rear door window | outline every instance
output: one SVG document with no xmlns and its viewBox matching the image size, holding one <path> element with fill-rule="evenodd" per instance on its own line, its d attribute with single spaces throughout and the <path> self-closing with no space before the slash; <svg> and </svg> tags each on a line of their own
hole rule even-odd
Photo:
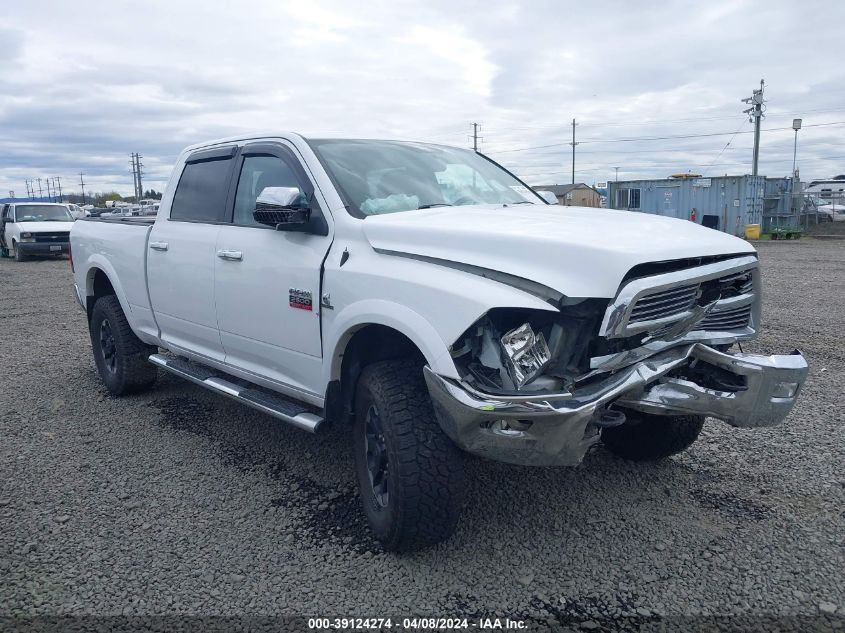
<svg viewBox="0 0 845 633">
<path fill-rule="evenodd" d="M 175 220 L 212 223 L 224 221 L 230 174 L 233 160 L 230 152 L 229 156 L 217 157 L 187 163 L 184 169 L 175 193 L 169 219 Z"/>
</svg>

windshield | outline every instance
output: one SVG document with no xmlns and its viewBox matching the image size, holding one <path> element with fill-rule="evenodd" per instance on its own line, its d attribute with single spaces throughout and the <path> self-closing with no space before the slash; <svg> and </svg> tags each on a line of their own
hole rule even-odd
<svg viewBox="0 0 845 633">
<path fill-rule="evenodd" d="M 360 217 L 426 208 L 481 204 L 546 204 L 521 182 L 498 165 L 469 150 L 417 143 L 363 140 L 311 140 L 310 144 L 350 207 L 352 214 Z"/>
<path fill-rule="evenodd" d="M 74 220 L 65 206 L 55 205 L 18 205 L 15 210 L 16 218 L 17 222 L 36 222 L 51 221 L 70 222 Z"/>
</svg>

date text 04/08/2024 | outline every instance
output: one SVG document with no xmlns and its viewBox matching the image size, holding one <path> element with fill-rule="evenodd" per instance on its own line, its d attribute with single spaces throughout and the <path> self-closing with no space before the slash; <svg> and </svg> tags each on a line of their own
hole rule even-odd
<svg viewBox="0 0 845 633">
<path fill-rule="evenodd" d="M 409 617 L 400 619 L 386 618 L 308 618 L 308 628 L 314 630 L 382 630 L 395 628 L 401 630 L 466 630 L 470 629 L 483 630 L 525 630 L 527 625 L 524 621 L 509 618 L 483 617 L 475 619 L 461 618 Z"/>
</svg>

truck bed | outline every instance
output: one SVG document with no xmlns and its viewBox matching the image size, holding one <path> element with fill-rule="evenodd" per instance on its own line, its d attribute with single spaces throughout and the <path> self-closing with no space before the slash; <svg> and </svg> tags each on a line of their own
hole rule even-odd
<svg viewBox="0 0 845 633">
<path fill-rule="evenodd" d="M 156 221 L 156 216 L 119 216 L 117 217 L 92 217 L 80 218 L 79 221 L 94 222 L 105 222 L 123 224 L 130 224 L 151 225 Z"/>
<path fill-rule="evenodd" d="M 114 290 L 134 331 L 143 339 L 153 343 L 158 334 L 147 292 L 146 277 L 147 242 L 155 217 L 122 217 L 118 218 L 84 218 L 74 223 L 70 236 L 74 265 L 75 282 L 82 297 L 89 295 L 94 281 L 92 266 L 107 272 L 109 277 L 115 285 Z"/>
</svg>

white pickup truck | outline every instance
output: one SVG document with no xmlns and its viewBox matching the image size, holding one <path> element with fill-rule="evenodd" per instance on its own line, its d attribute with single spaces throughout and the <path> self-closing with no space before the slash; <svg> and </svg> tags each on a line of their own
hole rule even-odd
<svg viewBox="0 0 845 633">
<path fill-rule="evenodd" d="M 363 508 L 375 536 L 390 550 L 413 550 L 445 539 L 456 527 L 464 493 L 463 462 L 466 452 L 519 465 L 577 465 L 596 443 L 629 460 L 656 460 L 683 450 L 696 439 L 707 415 L 741 428 L 777 425 L 791 411 L 808 371 L 801 353 L 767 356 L 730 351 L 733 345 L 754 337 L 760 328 L 761 280 L 755 251 L 747 242 L 691 222 L 636 213 L 554 206 L 498 164 L 473 151 L 419 143 L 366 140 L 306 139 L 294 133 L 222 140 L 189 147 L 179 157 L 156 218 L 82 219 L 70 231 L 76 295 L 87 313 L 94 356 L 101 379 L 115 396 L 151 387 L 160 368 L 313 433 L 326 422 L 349 426 Z"/>
</svg>

